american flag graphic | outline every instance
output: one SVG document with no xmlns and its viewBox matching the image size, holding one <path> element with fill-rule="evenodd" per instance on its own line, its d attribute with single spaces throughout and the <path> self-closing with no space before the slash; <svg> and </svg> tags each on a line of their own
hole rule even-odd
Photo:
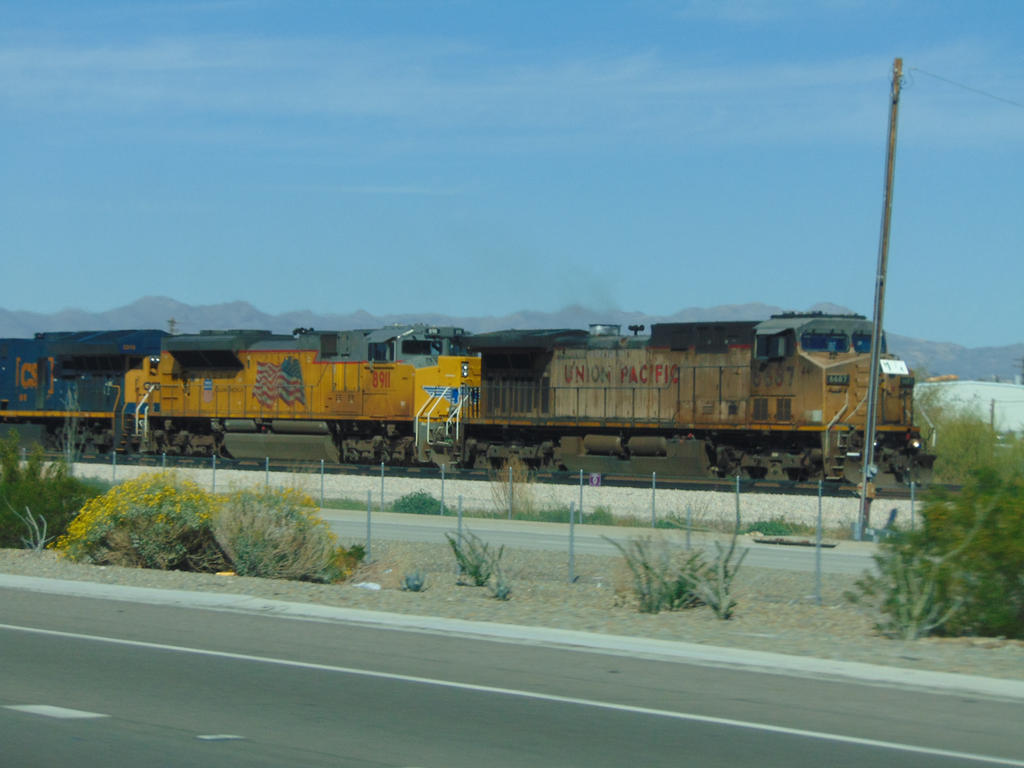
<svg viewBox="0 0 1024 768">
<path fill-rule="evenodd" d="M 305 405 L 301 367 L 297 358 L 288 357 L 280 364 L 265 362 L 257 362 L 257 372 L 256 379 L 253 389 L 253 395 L 264 408 L 271 409 L 278 398 L 286 404 L 291 405 L 297 403 Z"/>
</svg>

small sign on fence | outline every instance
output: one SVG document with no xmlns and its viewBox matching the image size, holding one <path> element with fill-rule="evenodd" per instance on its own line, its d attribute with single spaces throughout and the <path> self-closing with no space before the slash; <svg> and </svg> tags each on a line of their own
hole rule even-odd
<svg viewBox="0 0 1024 768">
<path fill-rule="evenodd" d="M 601 473 L 590 473 L 589 478 L 589 485 L 592 487 L 601 487 Z"/>
</svg>

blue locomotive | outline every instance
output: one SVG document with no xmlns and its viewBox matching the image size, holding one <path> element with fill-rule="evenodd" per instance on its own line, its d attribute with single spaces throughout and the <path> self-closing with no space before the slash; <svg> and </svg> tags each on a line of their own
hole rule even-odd
<svg viewBox="0 0 1024 768">
<path fill-rule="evenodd" d="M 80 450 L 110 450 L 120 432 L 125 411 L 124 378 L 127 371 L 159 359 L 164 330 L 112 330 L 107 331 L 53 332 L 38 333 L 32 338 L 0 338 L 0 429 L 5 435 L 12 429 L 20 434 L 24 442 L 38 442 L 50 450 L 62 449 L 70 438 Z"/>
</svg>

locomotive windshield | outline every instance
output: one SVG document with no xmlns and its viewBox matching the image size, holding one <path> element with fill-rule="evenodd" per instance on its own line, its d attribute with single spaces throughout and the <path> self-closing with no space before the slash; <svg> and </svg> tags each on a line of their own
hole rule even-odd
<svg viewBox="0 0 1024 768">
<path fill-rule="evenodd" d="M 443 345 L 442 340 L 438 339 L 407 339 L 402 341 L 402 355 L 409 355 L 436 356 L 441 355 Z"/>
<path fill-rule="evenodd" d="M 848 352 L 851 341 L 845 333 L 833 332 L 806 331 L 801 336 L 801 346 L 806 351 Z M 870 336 L 867 343 L 870 347 Z"/>
</svg>

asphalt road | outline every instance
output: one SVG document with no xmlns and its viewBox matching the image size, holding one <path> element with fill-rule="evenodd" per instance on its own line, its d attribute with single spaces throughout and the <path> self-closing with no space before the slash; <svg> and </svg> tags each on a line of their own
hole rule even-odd
<svg viewBox="0 0 1024 768">
<path fill-rule="evenodd" d="M 490 543 L 515 548 L 547 550 L 569 552 L 569 528 L 567 524 L 465 518 L 462 524 Z M 445 534 L 456 531 L 457 521 L 455 517 L 426 516 L 391 513 L 373 513 L 370 518 L 371 544 L 373 539 L 445 543 Z M 665 536 L 684 545 L 686 532 L 612 526 L 576 525 L 573 532 L 573 546 L 577 554 L 617 555 L 618 551 L 609 539 L 623 543 L 632 538 L 647 536 Z M 743 563 L 748 566 L 810 572 L 815 569 L 816 547 L 754 543 L 750 537 L 743 536 L 738 545 L 750 551 Z M 876 550 L 875 544 L 842 540 L 837 546 L 821 548 L 822 572 L 858 574 L 874 565 L 871 557 Z M 334 532 L 345 541 L 365 541 L 367 533 L 367 516 L 365 511 L 322 509 L 321 514 Z M 727 536 L 693 533 L 690 545 L 714 553 L 713 541 L 728 544 Z"/>
<path fill-rule="evenodd" d="M 442 632 L 403 631 L 323 618 L 317 620 L 162 606 L 0 589 L 0 741 L 3 766 L 296 766 L 419 766 L 423 768 L 501 768 L 505 766 L 786 766 L 951 766 L 1024 764 L 1019 727 L 1024 720 L 1024 697 L 1008 700 L 840 680 L 772 674 L 613 652 L 584 651 L 537 642 L 498 642 Z"/>
</svg>

